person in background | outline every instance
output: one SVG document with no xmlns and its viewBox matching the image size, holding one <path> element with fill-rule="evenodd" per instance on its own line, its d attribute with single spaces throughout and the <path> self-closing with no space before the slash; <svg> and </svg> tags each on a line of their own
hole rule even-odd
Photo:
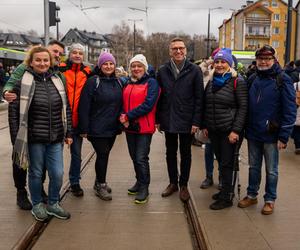
<svg viewBox="0 0 300 250">
<path fill-rule="evenodd" d="M 156 106 L 159 95 L 159 87 L 157 81 L 147 74 L 148 64 L 145 56 L 141 54 L 138 54 L 130 60 L 129 71 L 130 72 L 129 77 L 124 84 L 123 95 L 123 105 L 124 113 L 122 113 L 119 119 L 125 128 L 128 148 L 131 159 L 132 159 L 136 176 L 136 182 L 132 187 L 128 189 L 128 194 L 135 195 L 135 204 L 142 204 L 147 202 L 149 194 L 150 174 L 149 158 L 150 148 L 153 133 L 155 132 L 155 120 Z"/>
<path fill-rule="evenodd" d="M 9 106 L 9 122 L 11 137 L 13 145 L 13 162 L 19 167 L 25 169 L 29 168 L 29 175 L 28 179 L 30 194 L 33 206 L 31 212 L 37 221 L 44 221 L 48 219 L 48 215 L 52 215 L 60 219 L 66 219 L 70 218 L 70 214 L 59 205 L 59 193 L 62 186 L 63 178 L 63 142 L 64 140 L 69 146 L 72 142 L 71 134 L 72 130 L 71 125 L 71 115 L 65 90 L 65 85 L 52 69 L 53 63 L 50 52 L 45 47 L 33 47 L 30 51 L 27 60 L 25 61 L 26 69 L 21 81 L 16 82 L 13 90 L 17 97 Z M 46 166 L 49 175 L 48 198 L 48 203 L 46 207 L 42 201 L 43 171 Z"/>
<path fill-rule="evenodd" d="M 157 117 L 157 126 L 158 130 L 164 131 L 165 137 L 166 153 L 166 157 L 169 179 L 169 184 L 162 193 L 162 197 L 167 197 L 178 191 L 178 181 L 180 188 L 179 196 L 182 202 L 187 202 L 190 197 L 189 192 L 187 187 L 189 179 L 191 164 L 191 145 L 194 134 L 198 131 L 202 121 L 203 103 L 203 98 L 204 90 L 202 73 L 198 65 L 191 63 L 186 59 L 187 51 L 184 41 L 179 38 L 174 38 L 169 45 L 169 50 L 170 60 L 158 69 L 157 79 L 162 91 L 158 104 Z M 177 163 L 177 155 L 178 145 L 180 152 L 180 176 L 179 178 Z"/>
<path fill-rule="evenodd" d="M 27 172 L 23 169 L 18 167 L 17 165 L 13 163 L 13 176 L 14 184 L 17 190 L 17 204 L 21 209 L 26 210 L 32 210 L 32 205 L 29 200 L 26 188 L 26 184 Z M 5 85 L 3 91 L 3 97 L 7 102 L 11 102 L 16 99 L 17 95 L 13 90 L 17 82 L 21 80 L 27 68 L 25 61 L 17 67 L 8 80 Z M 61 79 L 65 85 L 65 80 L 62 74 L 58 70 L 58 66 L 61 60 L 61 56 L 64 55 L 64 50 L 65 48 L 64 44 L 56 40 L 52 40 L 48 43 L 47 47 L 54 61 L 52 69 Z M 43 201 L 46 205 L 48 197 L 43 187 L 42 192 Z M 44 182 L 46 175 L 46 168 L 44 168 L 43 181 Z"/>
<path fill-rule="evenodd" d="M 81 156 L 81 151 L 82 147 L 83 139 L 80 135 L 78 127 L 78 106 L 82 90 L 91 72 L 90 67 L 83 65 L 84 57 L 84 48 L 80 43 L 76 43 L 71 45 L 68 59 L 66 63 L 60 65 L 60 70 L 65 75 L 66 81 L 67 94 L 71 109 L 72 115 L 73 138 L 73 142 L 71 145 L 71 161 L 69 171 L 70 189 L 74 196 L 79 197 L 83 196 L 84 192 L 80 185 Z"/>
<path fill-rule="evenodd" d="M 205 103 L 203 131 L 210 138 L 219 166 L 222 182 L 222 186 L 220 192 L 213 195 L 214 202 L 210 205 L 210 209 L 215 210 L 223 209 L 233 205 L 232 199 L 234 195 L 233 182 L 234 161 L 235 152 L 239 146 L 239 141 L 242 140 L 242 136 L 245 124 L 247 112 L 247 86 L 243 79 L 238 77 L 237 72 L 232 68 L 233 60 L 231 50 L 227 48 L 222 48 L 214 57 L 214 68 L 211 73 L 211 78 L 207 85 L 205 92 Z"/>
<path fill-rule="evenodd" d="M 245 208 L 258 203 L 257 197 L 261 181 L 261 171 L 263 158 L 265 161 L 266 179 L 264 201 L 264 205 L 261 211 L 262 215 L 269 215 L 273 213 L 277 196 L 279 150 L 286 148 L 289 137 L 292 132 L 296 118 L 296 112 L 295 91 L 292 84 L 291 78 L 284 73 L 279 64 L 275 62 L 276 58 L 276 53 L 274 48 L 266 44 L 255 52 L 257 64 L 257 69 L 255 74 L 253 74 L 252 79 L 248 79 L 249 92 L 248 119 L 246 126 L 246 137 L 248 144 L 249 172 L 249 181 L 247 191 L 247 195 L 238 203 L 238 207 Z"/>
<path fill-rule="evenodd" d="M 3 65 L 0 61 L 0 93 L 2 93 L 3 87 L 4 89 L 5 81 L 5 71 L 3 67 Z M 3 102 L 2 98 L 3 98 L 1 94 L 0 100 L 0 102 Z"/>
<path fill-rule="evenodd" d="M 109 155 L 115 141 L 117 134 L 121 134 L 119 119 L 122 108 L 122 86 L 115 74 L 116 65 L 116 61 L 112 54 L 104 52 L 99 57 L 97 65 L 99 69 L 98 73 L 92 77 L 89 78 L 82 91 L 78 108 L 79 122 L 78 126 L 81 136 L 88 139 L 92 144 L 97 156 L 95 164 L 96 178 L 94 188 L 96 195 L 103 200 L 112 200 L 111 190 L 106 181 L 106 177 Z"/>
</svg>

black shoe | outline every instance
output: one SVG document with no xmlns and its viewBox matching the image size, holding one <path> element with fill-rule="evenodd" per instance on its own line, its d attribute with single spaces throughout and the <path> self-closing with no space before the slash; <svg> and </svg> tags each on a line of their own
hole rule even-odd
<svg viewBox="0 0 300 250">
<path fill-rule="evenodd" d="M 200 188 L 202 189 L 206 189 L 213 185 L 214 184 L 213 179 L 212 177 L 206 177 L 206 179 L 201 183 Z"/>
<path fill-rule="evenodd" d="M 149 194 L 148 188 L 141 188 L 138 192 L 135 198 L 135 203 L 138 204 L 143 204 L 147 202 Z"/>
<path fill-rule="evenodd" d="M 26 189 L 22 189 L 17 191 L 17 204 L 21 209 L 26 210 L 30 210 L 32 209 L 32 205 L 28 198 L 28 195 Z"/>
<path fill-rule="evenodd" d="M 220 198 L 221 192 L 217 192 L 219 193 L 214 193 L 216 194 L 212 195 L 212 199 L 215 200 L 219 200 Z"/>
<path fill-rule="evenodd" d="M 43 187 L 42 189 L 42 193 L 41 194 L 42 198 L 42 202 L 45 204 L 49 203 L 48 202 L 48 196 L 45 191 Z"/>
<path fill-rule="evenodd" d="M 233 203 L 231 200 L 226 200 L 220 199 L 216 201 L 209 206 L 210 209 L 215 210 L 220 210 L 225 208 L 230 207 L 234 204 Z"/>
<path fill-rule="evenodd" d="M 79 197 L 84 195 L 83 189 L 80 187 L 80 184 L 72 184 L 70 188 L 72 193 L 73 193 L 74 196 Z"/>
<path fill-rule="evenodd" d="M 136 195 L 137 194 L 139 190 L 139 185 L 137 181 L 132 187 L 128 189 L 128 194 L 131 195 Z"/>
</svg>

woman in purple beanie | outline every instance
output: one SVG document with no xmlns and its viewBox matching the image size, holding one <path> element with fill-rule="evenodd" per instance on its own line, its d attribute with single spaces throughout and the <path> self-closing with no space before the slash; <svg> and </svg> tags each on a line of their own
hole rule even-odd
<svg viewBox="0 0 300 250">
<path fill-rule="evenodd" d="M 247 86 L 243 79 L 239 76 L 232 66 L 233 64 L 231 49 L 227 48 L 222 48 L 214 55 L 214 66 L 205 90 L 205 103 L 203 131 L 210 139 L 217 159 L 219 164 L 220 173 L 222 181 L 222 186 L 220 192 L 213 195 L 212 199 L 216 200 L 210 205 L 210 209 L 217 210 L 231 207 L 234 195 L 234 180 L 233 176 L 234 170 L 234 165 L 239 148 L 242 141 L 242 136 L 245 124 L 247 112 L 248 96 L 248 91 Z"/>
<path fill-rule="evenodd" d="M 81 94 L 78 111 L 79 111 L 79 125 L 81 136 L 87 138 L 92 144 L 97 156 L 95 164 L 96 178 L 94 187 L 95 193 L 101 200 L 112 200 L 111 189 L 107 184 L 106 179 L 107 168 L 109 155 L 116 138 L 117 134 L 120 134 L 120 124 L 118 119 L 122 109 L 122 86 L 115 75 L 116 61 L 112 54 L 104 52 L 99 57 L 97 65 L 99 69 L 96 74 L 89 78 Z"/>
</svg>

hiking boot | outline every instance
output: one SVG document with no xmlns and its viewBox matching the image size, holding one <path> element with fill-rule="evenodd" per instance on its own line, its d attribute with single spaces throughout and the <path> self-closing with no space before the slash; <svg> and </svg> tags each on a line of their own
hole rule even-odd
<svg viewBox="0 0 300 250">
<path fill-rule="evenodd" d="M 74 196 L 79 197 L 83 196 L 84 194 L 84 192 L 80 185 L 81 184 L 74 184 L 70 186 L 70 189 Z"/>
<path fill-rule="evenodd" d="M 234 204 L 233 203 L 231 200 L 226 200 L 221 199 L 217 200 L 209 206 L 210 209 L 215 210 L 220 210 L 225 208 L 230 207 Z"/>
<path fill-rule="evenodd" d="M 207 176 L 205 180 L 201 183 L 200 188 L 202 189 L 206 189 L 213 185 L 214 184 L 213 182 L 213 178 L 208 176 Z"/>
<path fill-rule="evenodd" d="M 108 193 L 111 193 L 112 191 L 113 190 L 109 187 L 107 183 L 102 183 L 106 185 L 104 187 L 104 185 L 102 186 L 106 189 Z M 100 188 L 100 183 L 97 181 L 95 181 L 94 187 L 93 187 L 95 191 Z"/>
<path fill-rule="evenodd" d="M 138 192 L 135 198 L 135 201 L 133 201 L 137 204 L 143 204 L 147 202 L 148 200 L 149 193 L 148 188 L 141 188 Z"/>
<path fill-rule="evenodd" d="M 139 190 L 139 185 L 137 181 L 132 187 L 128 189 L 128 194 L 131 195 L 136 195 L 137 194 Z"/>
<path fill-rule="evenodd" d="M 188 186 L 181 186 L 180 189 L 180 193 L 179 195 L 182 202 L 186 202 L 190 199 L 190 195 L 188 190 L 187 187 Z"/>
<path fill-rule="evenodd" d="M 112 196 L 111 193 L 109 193 L 106 187 L 106 183 L 101 183 L 96 187 L 95 192 L 95 194 L 101 199 L 106 201 L 111 200 L 112 200 Z"/>
<path fill-rule="evenodd" d="M 28 198 L 28 195 L 26 189 L 19 189 L 21 190 L 17 190 L 17 205 L 23 210 L 30 210 L 32 209 L 32 205 Z"/>
<path fill-rule="evenodd" d="M 222 188 L 222 179 L 220 175 L 219 174 L 219 179 L 218 190 L 221 190 Z"/>
<path fill-rule="evenodd" d="M 56 202 L 56 203 L 52 205 L 48 205 L 46 209 L 48 215 L 52 215 L 56 217 L 57 218 L 66 220 L 70 218 L 71 217 L 70 213 L 65 210 L 60 206 L 58 202 Z"/>
<path fill-rule="evenodd" d="M 252 205 L 257 204 L 258 200 L 257 202 L 257 198 L 254 198 L 254 199 L 247 196 L 242 199 L 244 200 L 239 201 L 238 206 L 238 207 L 242 208 L 246 208 Z"/>
<path fill-rule="evenodd" d="M 221 192 L 219 192 L 214 194 L 213 193 L 212 198 L 214 200 L 219 200 L 220 198 Z"/>
<path fill-rule="evenodd" d="M 33 206 L 31 212 L 33 216 L 34 216 L 36 220 L 44 222 L 42 221 L 44 221 L 48 219 L 48 216 L 47 211 L 45 207 L 44 203 L 41 202 L 39 203 L 38 204 Z"/>
<path fill-rule="evenodd" d="M 166 189 L 162 192 L 161 196 L 163 197 L 167 197 L 173 194 L 173 193 L 178 191 L 178 186 L 175 184 L 169 184 Z"/>
<path fill-rule="evenodd" d="M 274 203 L 267 203 L 267 201 L 264 205 L 263 209 L 261 211 L 262 214 L 265 215 L 269 215 L 273 213 L 274 209 Z"/>
<path fill-rule="evenodd" d="M 45 191 L 43 187 L 42 189 L 42 193 L 41 194 L 42 198 L 42 202 L 45 204 L 49 203 L 48 202 L 48 196 Z"/>
</svg>

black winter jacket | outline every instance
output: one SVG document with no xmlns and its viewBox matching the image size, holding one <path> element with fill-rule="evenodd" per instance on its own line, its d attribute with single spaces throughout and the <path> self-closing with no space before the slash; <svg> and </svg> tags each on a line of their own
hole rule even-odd
<svg viewBox="0 0 300 250">
<path fill-rule="evenodd" d="M 114 77 L 100 77 L 96 75 L 88 79 L 82 91 L 80 98 L 78 110 L 79 114 L 79 131 L 83 134 L 87 134 L 91 137 L 111 137 L 121 132 L 120 127 L 119 117 L 121 113 L 122 109 L 122 86 L 118 79 Z M 99 84 L 97 84 L 97 77 L 99 80 Z"/>
<path fill-rule="evenodd" d="M 203 103 L 203 96 L 204 92 L 202 72 L 198 66 L 186 60 L 184 67 L 180 72 L 176 80 L 174 76 L 171 67 L 171 61 L 162 66 L 158 71 L 157 79 L 161 88 L 161 93 L 157 108 L 157 124 L 160 124 L 161 130 L 171 133 L 190 133 L 192 125 L 200 127 L 202 121 Z"/>
<path fill-rule="evenodd" d="M 236 87 L 234 87 L 234 79 L 236 78 L 232 78 L 227 81 L 223 87 L 214 92 L 213 93 L 212 86 L 212 81 L 209 81 L 205 90 L 205 96 L 204 127 L 210 131 L 219 132 L 229 132 L 233 131 L 237 133 L 241 133 L 244 128 L 247 114 L 248 96 L 248 90 L 247 85 L 242 78 L 238 78 L 236 83 Z"/>
<path fill-rule="evenodd" d="M 62 117 L 62 113 L 63 103 L 59 94 L 55 86 L 51 80 L 52 75 L 48 73 L 42 76 L 35 73 L 29 69 L 28 71 L 34 75 L 35 85 L 35 92 L 28 111 L 28 143 L 54 143 L 63 142 L 65 136 L 70 137 L 72 130 L 71 113 L 69 105 L 67 105 L 67 135 L 64 135 L 64 131 Z M 17 99 L 13 102 L 9 104 L 9 118 L 10 132 L 12 144 L 14 144 L 19 128 L 19 119 L 20 97 L 20 88 L 21 80 L 15 86 L 14 90 L 17 94 Z"/>
</svg>

